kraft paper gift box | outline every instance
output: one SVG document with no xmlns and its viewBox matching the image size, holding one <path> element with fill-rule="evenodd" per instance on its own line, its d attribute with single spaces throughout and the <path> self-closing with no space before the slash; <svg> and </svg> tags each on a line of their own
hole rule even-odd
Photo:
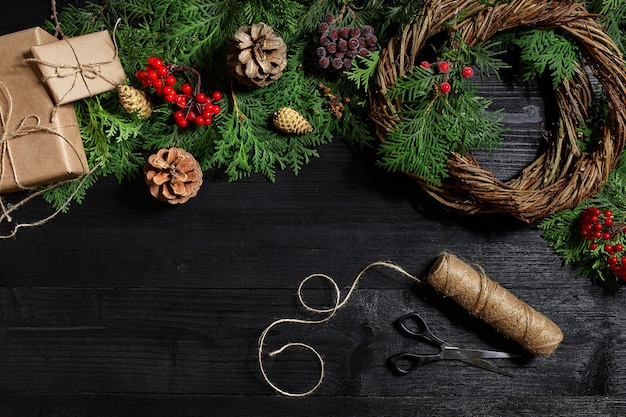
<svg viewBox="0 0 626 417">
<path fill-rule="evenodd" d="M 49 183 L 82 175 L 89 170 L 75 111 L 72 105 L 55 106 L 41 80 L 41 75 L 35 65 L 27 61 L 32 46 L 59 42 L 56 38 L 40 28 L 32 28 L 2 36 L 0 36 L 0 123 L 0 192 L 11 192 L 35 187 Z"/>
<path fill-rule="evenodd" d="M 108 31 L 105 30 L 75 37 L 62 39 L 58 41 L 32 47 L 33 61 L 36 62 L 55 104 L 65 104 L 89 97 L 114 89 L 126 80 L 126 75 L 119 59 L 117 49 Z"/>
</svg>

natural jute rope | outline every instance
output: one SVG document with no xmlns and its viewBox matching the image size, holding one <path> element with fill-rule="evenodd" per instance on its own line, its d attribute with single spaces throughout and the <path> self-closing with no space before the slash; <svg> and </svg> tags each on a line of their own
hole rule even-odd
<svg viewBox="0 0 626 417">
<path fill-rule="evenodd" d="M 335 316 L 338 310 L 346 305 L 362 277 L 369 269 L 380 266 L 390 268 L 404 276 L 420 284 L 428 283 L 445 295 L 450 297 L 471 313 L 481 318 L 505 335 L 516 341 L 532 354 L 546 357 L 556 349 L 563 336 L 559 328 L 550 320 L 514 296 L 506 290 L 469 265 L 450 254 L 444 253 L 437 260 L 429 273 L 426 281 L 414 276 L 395 264 L 382 261 L 373 263 L 367 266 L 356 276 L 343 299 L 338 285 L 330 276 L 322 274 L 312 274 L 301 281 L 297 291 L 298 301 L 303 308 L 309 312 L 326 315 L 316 320 L 308 320 L 292 318 L 277 319 L 264 329 L 258 341 L 257 359 L 262 376 L 268 385 L 280 394 L 292 397 L 308 396 L 321 386 L 325 373 L 325 363 L 321 354 L 310 345 L 300 342 L 290 342 L 271 352 L 265 352 L 266 338 L 271 330 L 279 324 L 315 325 L 325 323 Z M 320 368 L 319 376 L 312 388 L 303 392 L 292 392 L 281 388 L 271 381 L 264 365 L 265 356 L 275 357 L 291 348 L 300 348 L 310 351 L 318 361 Z M 333 290 L 334 296 L 333 306 L 328 308 L 315 308 L 306 303 L 303 296 L 303 288 L 310 280 L 320 278 L 328 282 Z"/>
<path fill-rule="evenodd" d="M 608 104 L 608 115 L 599 135 L 590 142 L 586 151 L 582 150 L 579 141 L 580 121 L 588 120 L 592 96 L 590 82 L 583 68 L 579 68 L 573 79 L 564 82 L 554 92 L 558 110 L 558 119 L 551 134 L 548 149 L 515 178 L 506 182 L 500 180 L 490 171 L 481 167 L 471 154 L 452 153 L 447 165 L 450 176 L 437 187 L 427 184 L 414 174 L 406 173 L 438 201 L 448 206 L 470 214 L 481 212 L 505 212 L 526 222 L 532 222 L 564 209 L 575 207 L 599 190 L 618 161 L 624 148 L 626 121 L 626 70 L 621 52 L 601 26 L 601 18 L 587 12 L 584 1 L 520 0 L 489 2 L 478 0 L 426 0 L 422 11 L 413 24 L 407 25 L 398 37 L 391 40 L 381 54 L 374 85 L 370 90 L 370 115 L 376 125 L 376 133 L 383 145 L 388 132 L 393 130 L 401 103 L 391 100 L 387 94 L 389 88 L 419 64 L 419 54 L 432 37 L 446 31 L 459 34 L 469 46 L 484 43 L 498 33 L 517 28 L 557 29 L 574 40 L 580 48 L 588 66 L 599 81 Z"/>
<path fill-rule="evenodd" d="M 453 255 L 445 253 L 438 258 L 428 275 L 427 282 L 434 288 L 452 299 L 472 314 L 484 320 L 506 336 L 516 341 L 528 351 L 536 356 L 547 357 L 557 348 L 563 338 L 562 332 L 554 322 L 516 297 L 497 283 L 488 278 L 483 272 L 472 267 Z"/>
</svg>

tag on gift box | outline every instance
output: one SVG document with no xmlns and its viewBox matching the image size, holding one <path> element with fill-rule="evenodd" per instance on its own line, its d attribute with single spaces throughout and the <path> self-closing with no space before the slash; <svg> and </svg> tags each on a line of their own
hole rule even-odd
<svg viewBox="0 0 626 417">
<path fill-rule="evenodd" d="M 35 64 L 28 62 L 32 45 L 58 44 L 58 39 L 40 28 L 33 28 L 6 35 L 0 37 L 0 128 L 0 193 L 11 192 L 31 188 L 61 180 L 76 177 L 86 173 L 89 169 L 74 108 L 72 104 L 55 106 L 41 81 L 41 75 Z"/>
<path fill-rule="evenodd" d="M 114 89 L 125 81 L 126 75 L 119 59 L 117 48 L 107 30 L 70 38 L 64 38 L 59 41 L 31 47 L 33 61 L 37 64 L 55 104 L 62 104 L 69 103 Z"/>
</svg>

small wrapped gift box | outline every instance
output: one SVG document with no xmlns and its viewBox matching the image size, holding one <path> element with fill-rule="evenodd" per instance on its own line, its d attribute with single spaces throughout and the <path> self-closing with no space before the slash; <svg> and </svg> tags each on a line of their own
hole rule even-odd
<svg viewBox="0 0 626 417">
<path fill-rule="evenodd" d="M 64 38 L 58 41 L 32 47 L 33 61 L 37 63 L 44 80 L 55 103 L 60 104 L 69 103 L 114 89 L 125 81 L 126 75 L 118 57 L 117 50 L 108 31 L 102 31 L 70 38 Z"/>
<path fill-rule="evenodd" d="M 30 188 L 64 179 L 80 176 L 89 170 L 75 111 L 72 105 L 55 106 L 41 81 L 41 75 L 35 65 L 27 61 L 32 46 L 59 42 L 56 38 L 40 28 L 33 28 L 6 35 L 0 37 L 0 128 L 0 192 L 11 192 Z"/>
</svg>

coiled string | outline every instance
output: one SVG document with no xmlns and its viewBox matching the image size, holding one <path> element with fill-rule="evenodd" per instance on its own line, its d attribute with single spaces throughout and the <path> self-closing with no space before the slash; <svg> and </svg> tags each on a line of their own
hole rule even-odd
<svg viewBox="0 0 626 417">
<path fill-rule="evenodd" d="M 341 291 L 337 283 L 329 276 L 324 274 L 318 273 L 310 275 L 303 279 L 299 285 L 297 291 L 297 298 L 301 306 L 306 310 L 313 313 L 322 314 L 326 314 L 326 316 L 317 320 L 308 320 L 289 318 L 276 320 L 266 327 L 259 337 L 258 346 L 258 361 L 261 373 L 265 381 L 269 385 L 277 392 L 286 396 L 293 397 L 303 397 L 309 395 L 319 388 L 323 381 L 325 369 L 325 363 L 320 353 L 314 348 L 306 343 L 298 342 L 293 342 L 287 343 L 278 349 L 267 353 L 268 357 L 275 357 L 287 350 L 287 349 L 296 347 L 303 348 L 311 352 L 316 358 L 319 364 L 320 368 L 319 378 L 312 388 L 303 392 L 291 392 L 283 389 L 272 382 L 266 371 L 263 363 L 265 340 L 268 332 L 278 325 L 289 323 L 293 324 L 312 325 L 321 324 L 327 322 L 336 314 L 338 310 L 345 306 L 355 290 L 362 276 L 371 268 L 380 266 L 390 268 L 419 283 L 425 283 L 421 279 L 412 275 L 400 267 L 390 262 L 380 261 L 369 264 L 355 278 L 344 298 L 342 299 Z M 333 307 L 327 308 L 318 308 L 311 306 L 304 300 L 303 293 L 303 289 L 306 284 L 313 279 L 323 279 L 329 283 L 334 293 Z"/>
</svg>

